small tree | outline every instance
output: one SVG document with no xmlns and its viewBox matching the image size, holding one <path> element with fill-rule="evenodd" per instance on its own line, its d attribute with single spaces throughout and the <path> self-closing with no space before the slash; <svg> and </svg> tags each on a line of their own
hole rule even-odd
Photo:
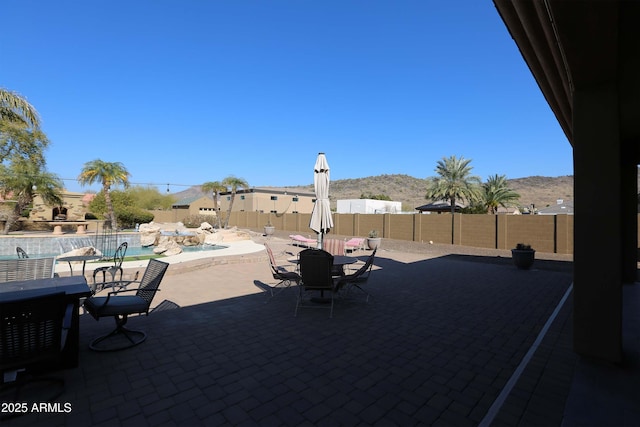
<svg viewBox="0 0 640 427">
<path fill-rule="evenodd" d="M 117 226 L 116 216 L 114 211 L 109 193 L 112 186 L 122 184 L 125 188 L 128 187 L 130 174 L 121 162 L 105 162 L 98 159 L 85 163 L 85 164 L 78 178 L 78 182 L 82 185 L 89 185 L 99 181 L 102 185 L 102 190 L 104 194 L 107 208 L 107 213 L 112 229 L 116 230 Z"/>
<path fill-rule="evenodd" d="M 441 159 L 437 162 L 437 166 L 435 170 L 438 176 L 428 178 L 428 186 L 425 198 L 435 200 L 449 201 L 451 206 L 451 214 L 455 212 L 456 200 L 465 200 L 469 202 L 479 199 L 481 178 L 470 174 L 473 167 L 469 166 L 471 159 L 457 158 L 455 155 L 450 157 Z"/>
<path fill-rule="evenodd" d="M 520 195 L 508 187 L 507 179 L 505 175 L 498 175 L 496 174 L 489 177 L 483 185 L 482 201 L 487 213 L 492 214 L 496 214 L 498 206 L 507 207 L 518 200 L 519 200 Z"/>
<path fill-rule="evenodd" d="M 227 190 L 227 187 L 221 183 L 217 181 L 209 181 L 202 184 L 201 189 L 204 192 L 211 192 L 214 204 L 214 208 L 216 215 L 216 220 L 218 228 L 221 228 L 221 221 L 218 208 L 218 199 L 220 193 Z"/>
<path fill-rule="evenodd" d="M 249 187 L 248 183 L 243 179 L 232 176 L 229 176 L 222 181 L 222 185 L 230 189 L 231 194 L 230 198 L 230 202 L 229 206 L 225 220 L 224 228 L 227 228 L 229 221 L 235 197 L 237 190 L 241 188 L 245 188 L 245 189 Z"/>
<path fill-rule="evenodd" d="M 63 185 L 61 180 L 55 175 L 42 170 L 39 164 L 23 160 L 16 160 L 8 166 L 0 165 L 0 194 L 4 200 L 14 204 L 13 209 L 9 210 L 2 234 L 8 234 L 21 216 L 24 210 L 31 205 L 36 194 L 40 195 L 46 205 L 57 206 L 62 205 L 62 197 Z"/>
</svg>

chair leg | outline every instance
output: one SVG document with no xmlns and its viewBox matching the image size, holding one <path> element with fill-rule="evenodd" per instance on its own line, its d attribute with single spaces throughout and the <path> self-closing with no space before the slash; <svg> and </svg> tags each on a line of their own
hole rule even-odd
<svg viewBox="0 0 640 427">
<path fill-rule="evenodd" d="M 117 351 L 133 347 L 145 341 L 147 336 L 145 332 L 142 331 L 132 330 L 125 327 L 127 320 L 127 315 L 120 316 L 114 316 L 116 323 L 116 329 L 106 335 L 95 338 L 90 344 L 89 348 L 95 351 L 107 352 L 108 351 Z M 109 345 L 101 346 L 100 343 L 107 342 L 119 341 L 119 344 L 110 346 Z M 119 337 L 123 337 L 125 339 L 120 339 Z"/>
<path fill-rule="evenodd" d="M 366 301 L 368 303 L 370 295 L 370 293 L 369 293 L 363 289 L 357 284 L 353 284 L 352 286 L 358 289 L 366 295 L 365 303 Z"/>
</svg>

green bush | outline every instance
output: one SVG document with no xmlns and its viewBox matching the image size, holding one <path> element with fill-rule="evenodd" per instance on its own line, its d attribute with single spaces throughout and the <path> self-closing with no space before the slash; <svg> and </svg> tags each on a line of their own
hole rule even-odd
<svg viewBox="0 0 640 427">
<path fill-rule="evenodd" d="M 116 212 L 118 227 L 121 228 L 134 228 L 136 224 L 150 223 L 154 219 L 154 215 L 147 211 L 139 208 L 133 207 L 127 207 L 125 208 L 121 208 Z"/>
</svg>

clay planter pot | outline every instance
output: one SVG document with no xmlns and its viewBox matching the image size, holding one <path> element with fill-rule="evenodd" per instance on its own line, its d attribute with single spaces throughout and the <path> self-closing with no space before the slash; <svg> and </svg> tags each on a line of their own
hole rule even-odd
<svg viewBox="0 0 640 427">
<path fill-rule="evenodd" d="M 264 226 L 264 234 L 268 236 L 272 235 L 274 233 L 275 229 L 275 227 L 273 226 Z"/>
<path fill-rule="evenodd" d="M 381 238 L 379 237 L 377 238 L 367 238 L 367 244 L 370 250 L 371 249 L 372 250 L 377 248 L 380 246 Z"/>
<path fill-rule="evenodd" d="M 512 249 L 512 259 L 515 266 L 519 269 L 527 270 L 530 269 L 534 262 L 535 258 L 535 250 L 526 250 Z"/>
</svg>

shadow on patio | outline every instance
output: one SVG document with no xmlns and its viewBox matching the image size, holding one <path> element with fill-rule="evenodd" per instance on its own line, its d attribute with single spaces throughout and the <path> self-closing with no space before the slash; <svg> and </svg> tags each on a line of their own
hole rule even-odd
<svg viewBox="0 0 640 427">
<path fill-rule="evenodd" d="M 302 425 L 346 425 L 367 424 L 390 425 L 479 425 L 571 284 L 570 262 L 539 263 L 532 271 L 519 271 L 503 258 L 453 255 L 404 263 L 381 252 L 367 287 L 372 296 L 368 305 L 357 291 L 350 300 L 337 300 L 332 320 L 325 310 L 303 310 L 294 318 L 295 290 L 283 292 L 265 305 L 265 294 L 257 293 L 151 313 L 148 317 L 131 318 L 129 324 L 147 331 L 148 341 L 132 349 L 113 353 L 94 353 L 86 347 L 91 338 L 112 329 L 113 322 L 106 318 L 99 322 L 87 315 L 81 316 L 80 368 L 63 372 L 68 386 L 60 401 L 71 403 L 72 411 L 66 414 L 30 414 L 10 421 L 16 425 Z M 577 357 L 570 349 L 570 297 L 558 314 L 547 335 L 494 419 L 500 424 L 560 424 Z M 225 267 L 243 269 L 245 285 L 258 278 L 246 264 Z M 211 287 L 221 284 L 225 274 L 209 274 Z M 187 289 L 189 280 L 177 277 Z M 156 297 L 158 302 L 166 298 L 161 291 Z"/>
</svg>

